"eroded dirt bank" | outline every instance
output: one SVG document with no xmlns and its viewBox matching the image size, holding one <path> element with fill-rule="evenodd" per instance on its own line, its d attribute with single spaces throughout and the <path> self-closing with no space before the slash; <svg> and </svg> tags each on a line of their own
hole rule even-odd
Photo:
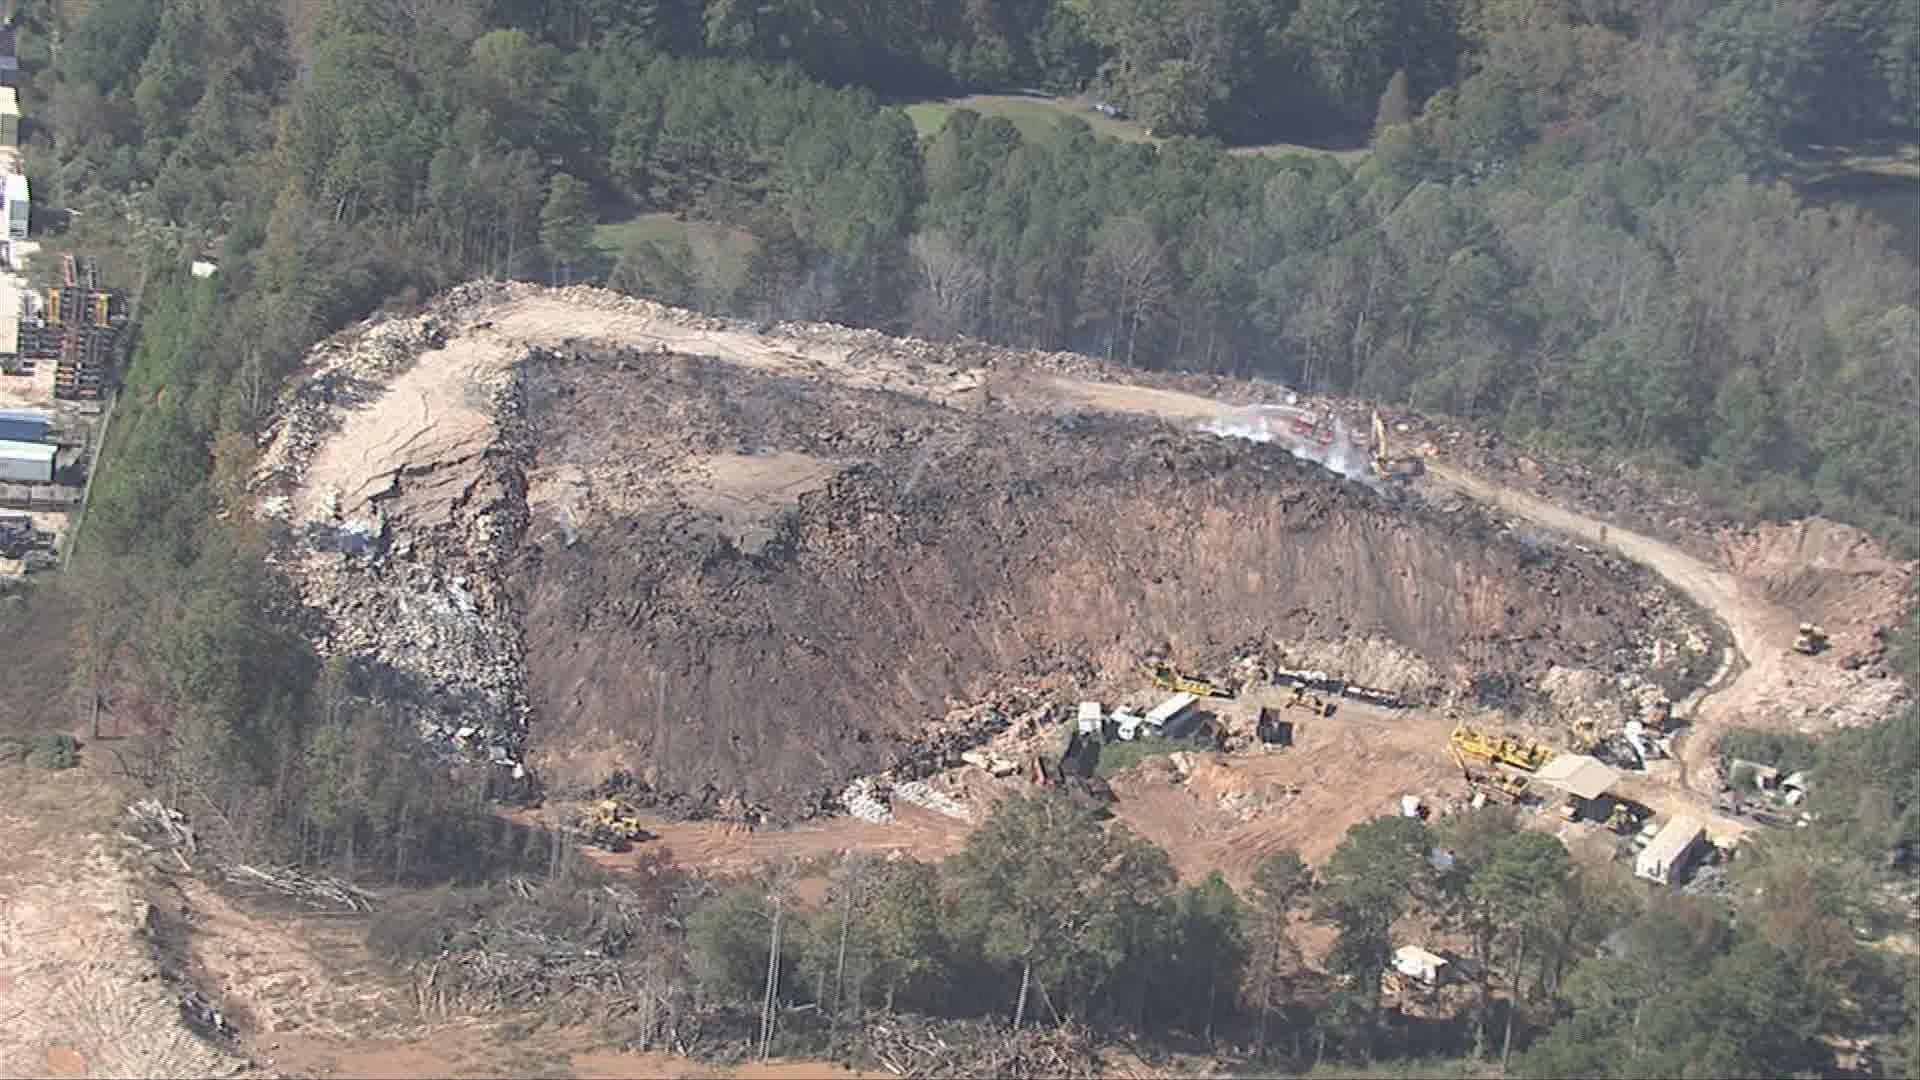
<svg viewBox="0 0 1920 1080">
<path fill-rule="evenodd" d="M 1533 679 L 1552 665 L 1609 669 L 1640 654 L 1664 596 L 1622 565 L 1527 545 L 1469 509 L 1451 515 L 1390 501 L 1273 448 L 1118 417 L 1060 419 L 953 410 L 893 394 L 740 371 L 719 361 L 582 356 L 542 359 L 526 369 L 529 429 L 545 433 L 531 457 L 531 540 L 510 571 L 515 608 L 523 614 L 534 764 L 552 784 L 593 784 L 620 768 L 661 789 L 735 794 L 785 813 L 815 804 L 837 781 L 893 763 L 950 705 L 1015 681 L 1069 671 L 1088 681 L 1127 672 L 1159 647 L 1180 658 L 1213 655 L 1246 641 L 1376 635 L 1415 651 L 1458 683 L 1487 672 Z M 761 532 L 744 519 L 742 507 L 758 507 Z"/>
</svg>

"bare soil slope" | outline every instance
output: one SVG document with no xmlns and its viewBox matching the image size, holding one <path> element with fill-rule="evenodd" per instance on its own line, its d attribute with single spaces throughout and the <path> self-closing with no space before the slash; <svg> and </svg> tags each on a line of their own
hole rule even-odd
<svg viewBox="0 0 1920 1080">
<path fill-rule="evenodd" d="M 810 323 L 757 328 L 599 291 L 474 284 L 456 290 L 418 315 L 355 329 L 316 350 L 312 371 L 285 399 L 258 477 L 265 515 L 285 525 L 283 555 L 314 612 L 322 641 L 407 698 L 428 734 L 534 768 L 559 788 L 590 786 L 623 769 L 662 792 L 803 815 L 850 779 L 943 744 L 938 722 L 953 708 L 1022 682 L 1074 693 L 1133 670 L 1150 651 L 1195 663 L 1248 643 L 1392 642 L 1455 691 L 1479 676 L 1521 686 L 1554 666 L 1612 672 L 1646 667 L 1655 637 L 1685 623 L 1665 590 L 1629 563 L 1528 541 L 1465 505 L 1447 512 L 1392 500 L 1269 446 L 1199 431 L 1232 422 L 1267 391 L 1240 383 L 1211 398 L 1207 380 L 1162 379 L 1130 388 L 1085 358 L 923 343 Z"/>
<path fill-rule="evenodd" d="M 571 484 L 566 513 L 532 520 L 530 542 L 510 572 L 515 609 L 523 613 L 534 765 L 553 783 L 594 783 L 623 768 L 660 787 L 734 794 L 787 812 L 815 802 L 831 785 L 909 754 L 950 701 L 975 698 L 1008 680 L 1079 668 L 1094 678 L 1126 672 L 1157 647 L 1188 658 L 1282 637 L 1385 636 L 1459 677 L 1492 671 L 1530 676 L 1551 663 L 1595 668 L 1635 650 L 1645 599 L 1640 581 L 1602 562 L 1529 549 L 1470 512 L 1449 516 L 1391 502 L 1274 449 L 1121 418 L 1060 420 L 952 410 L 900 395 L 749 372 L 713 360 L 639 358 L 625 365 L 590 356 L 545 359 L 526 369 L 528 428 L 541 432 L 529 471 L 535 506 L 556 473 Z M 768 513 L 766 536 L 744 543 L 729 507 L 751 497 Z"/>
</svg>

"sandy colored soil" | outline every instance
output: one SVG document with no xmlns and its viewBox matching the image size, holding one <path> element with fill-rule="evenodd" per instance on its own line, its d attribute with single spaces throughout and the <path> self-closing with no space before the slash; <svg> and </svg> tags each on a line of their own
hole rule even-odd
<svg viewBox="0 0 1920 1080">
<path fill-rule="evenodd" d="M 1848 680 L 1834 662 L 1847 645 L 1863 644 L 1869 628 L 1896 617 L 1913 566 L 1885 559 L 1855 531 L 1822 522 L 1754 532 L 1727 544 L 1729 566 L 1713 566 L 1673 545 L 1490 483 L 1456 469 L 1436 465 L 1434 479 L 1500 509 L 1586 543 L 1610 548 L 1656 572 L 1723 622 L 1734 645 L 1718 679 L 1681 710 L 1692 726 L 1681 742 L 1677 769 L 1657 767 L 1644 777 L 1628 777 L 1620 790 L 1663 813 L 1689 813 L 1706 821 L 1715 838 L 1736 839 L 1752 826 L 1713 812 L 1708 797 L 1718 792 L 1721 778 L 1711 763 L 1719 737 L 1731 726 L 1778 726 L 1783 701 L 1814 701 L 1842 695 Z M 1839 614 L 1849 635 L 1822 657 L 1804 657 L 1791 649 L 1801 614 L 1818 618 Z M 1775 600 L 1775 596 L 1800 602 L 1796 611 Z"/>
<path fill-rule="evenodd" d="M 520 1025 L 490 1024 L 450 1025 L 428 1034 L 407 1038 L 379 1038 L 347 1041 L 301 1035 L 280 1041 L 276 1066 L 288 1075 L 323 1077 L 333 1080 L 392 1080 L 399 1077 L 454 1077 L 487 1080 L 534 1076 L 579 1080 L 894 1080 L 891 1073 L 854 1071 L 832 1062 L 782 1059 L 723 1068 L 665 1054 L 606 1049 L 591 1032 L 565 1028 L 540 1028 L 523 1035 Z"/>
<path fill-rule="evenodd" d="M 466 470 L 497 438 L 489 395 L 488 380 L 497 378 L 515 354 L 498 340 L 483 334 L 463 339 L 457 348 L 423 354 L 416 366 L 395 378 L 375 407 L 350 411 L 338 435 L 324 443 L 309 465 L 308 482 L 294 510 L 303 520 L 326 516 L 334 509 L 348 519 L 368 513 L 372 499 L 393 494 L 399 469 L 428 478 L 428 484 L 407 484 L 402 500 L 385 508 L 388 513 L 442 516 L 442 507 L 462 495 Z"/>
<path fill-rule="evenodd" d="M 7 795 L 0 808 L 0 1002 L 0 1076 L 166 1077 L 239 1075 L 246 1064 L 241 1058 L 209 1045 L 183 1025 L 175 993 L 160 979 L 155 960 L 140 940 L 147 916 L 146 893 L 115 835 L 118 795 L 92 754 L 85 765 L 56 775 L 14 766 L 0 767 Z"/>
<path fill-rule="evenodd" d="M 896 806 L 894 820 L 883 825 L 841 816 L 783 828 L 750 829 L 738 823 L 714 821 L 679 821 L 641 814 L 640 821 L 659 838 L 620 853 L 585 847 L 584 853 L 597 864 L 612 869 L 632 869 L 647 866 L 665 856 L 680 867 L 717 876 L 743 874 L 775 861 L 830 859 L 851 850 L 885 854 L 896 852 L 926 861 L 938 861 L 960 850 L 971 828 L 969 824 L 904 802 Z M 513 819 L 548 825 L 564 823 L 573 806 L 561 802 L 536 811 L 509 814 Z"/>
<path fill-rule="evenodd" d="M 1218 869 L 1236 889 L 1250 885 L 1252 869 L 1267 856 L 1290 847 L 1315 866 L 1329 856 L 1351 826 L 1381 815 L 1397 814 L 1402 795 L 1416 795 L 1434 809 L 1465 795 L 1459 774 L 1445 754 L 1451 720 L 1435 710 L 1388 711 L 1348 704 L 1324 720 L 1296 713 L 1294 746 L 1234 755 L 1212 753 L 1183 756 L 1190 770 L 1184 777 L 1166 758 L 1148 762 L 1115 778 L 1116 817 L 1167 851 L 1182 879 L 1192 881 Z"/>
</svg>

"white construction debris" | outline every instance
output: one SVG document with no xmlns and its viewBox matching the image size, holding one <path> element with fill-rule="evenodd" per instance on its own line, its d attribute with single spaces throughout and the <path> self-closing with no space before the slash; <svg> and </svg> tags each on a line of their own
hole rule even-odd
<svg viewBox="0 0 1920 1080">
<path fill-rule="evenodd" d="M 894 797 L 964 822 L 972 822 L 973 812 L 963 803 L 933 788 L 922 781 L 910 781 L 894 786 L 893 793 Z"/>
<path fill-rule="evenodd" d="M 862 777 L 852 782 L 842 793 L 841 802 L 850 815 L 872 823 L 883 824 L 893 821 L 893 814 L 878 784 L 871 778 Z"/>
</svg>

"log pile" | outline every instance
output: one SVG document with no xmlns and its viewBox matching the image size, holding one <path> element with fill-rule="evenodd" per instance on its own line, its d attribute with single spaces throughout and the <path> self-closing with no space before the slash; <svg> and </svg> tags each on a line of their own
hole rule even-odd
<svg viewBox="0 0 1920 1080">
<path fill-rule="evenodd" d="M 239 887 L 276 893 L 288 897 L 316 910 L 363 913 L 373 910 L 373 897 L 366 892 L 339 878 L 309 874 L 294 868 L 264 869 L 250 865 L 237 863 L 222 866 L 219 873 L 228 882 Z"/>
<path fill-rule="evenodd" d="M 986 1077 L 1020 1080 L 1047 1078 L 1096 1078 L 1104 1075 L 1094 1040 L 1084 1028 L 1069 1023 L 1055 1027 L 1032 1027 L 1016 1031 L 991 1022 L 934 1023 L 898 1016 L 870 1024 L 866 1030 L 866 1052 L 876 1063 L 895 1076 L 933 1080 Z"/>
<path fill-rule="evenodd" d="M 145 799 L 125 807 L 127 816 L 131 818 L 138 833 L 161 841 L 166 847 L 188 855 L 197 854 L 197 838 L 185 815 L 181 811 L 167 807 L 155 799 Z"/>
</svg>

